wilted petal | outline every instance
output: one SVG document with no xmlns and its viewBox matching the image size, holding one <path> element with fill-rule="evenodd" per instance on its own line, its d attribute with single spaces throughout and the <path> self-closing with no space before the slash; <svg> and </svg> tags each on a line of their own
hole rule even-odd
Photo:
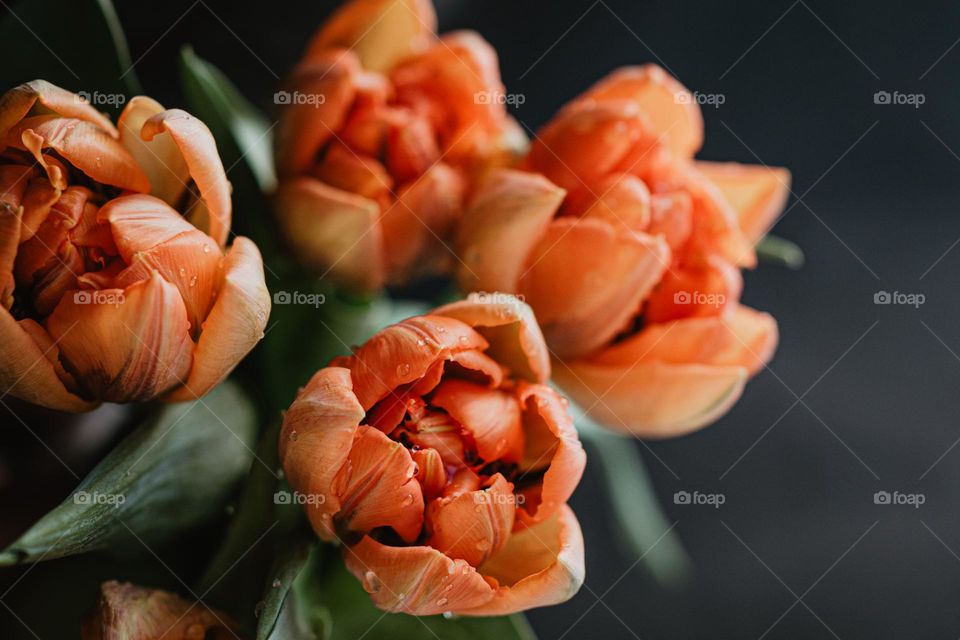
<svg viewBox="0 0 960 640">
<path fill-rule="evenodd" d="M 175 207 L 177 207 L 190 179 L 190 172 L 185 159 L 173 138 L 168 135 L 155 136 L 150 142 L 140 136 L 146 121 L 163 112 L 164 107 L 151 98 L 144 96 L 136 96 L 127 103 L 119 119 L 119 138 L 121 143 L 131 154 L 146 174 L 151 186 L 150 193 Z"/>
<path fill-rule="evenodd" d="M 183 386 L 167 397 L 171 401 L 187 400 L 202 396 L 226 378 L 233 369 L 262 338 L 269 317 L 271 305 L 269 292 L 265 284 L 262 258 L 256 245 L 244 236 L 234 240 L 223 265 L 224 278 L 213 306 L 203 323 L 190 374 Z"/>
<path fill-rule="evenodd" d="M 96 404 L 84 400 L 67 389 L 57 372 L 55 364 L 58 352 L 57 347 L 42 328 L 28 319 L 19 324 L 5 308 L 0 308 L 0 394 L 12 396 L 51 409 L 69 412 L 78 412 L 92 409 Z M 45 340 L 38 342 L 32 338 L 26 327 L 26 323 L 33 323 L 32 332 Z"/>
<path fill-rule="evenodd" d="M 491 291 L 516 292 L 519 280 L 531 250 L 545 234 L 549 223 L 563 201 L 566 191 L 540 175 L 514 170 L 498 170 L 491 173 L 479 187 L 463 216 L 458 229 L 457 250 L 462 261 L 458 266 L 458 279 L 464 289 L 472 291 Z"/>
<path fill-rule="evenodd" d="M 283 88 L 291 98 L 290 103 L 283 106 L 276 133 L 275 156 L 278 171 L 281 176 L 303 173 L 313 164 L 322 147 L 344 124 L 356 94 L 355 79 L 362 69 L 354 52 L 343 50 L 328 51 L 297 67 Z M 291 96 L 296 91 L 312 100 L 294 103 Z"/>
<path fill-rule="evenodd" d="M 519 389 L 519 399 L 523 409 L 524 432 L 527 438 L 524 456 L 521 466 L 525 473 L 546 469 L 538 492 L 531 492 L 524 503 L 517 508 L 517 519 L 527 525 L 543 522 L 567 502 L 581 479 L 586 462 L 586 456 L 568 411 L 566 400 L 546 385 L 522 384 Z M 518 485 L 522 483 L 522 474 L 517 480 Z"/>
<path fill-rule="evenodd" d="M 437 407 L 442 408 L 461 425 L 473 437 L 479 457 L 486 462 L 494 462 L 500 460 L 519 463 L 523 458 L 524 442 L 519 403 L 514 394 L 506 391 L 494 390 L 462 380 L 450 379 L 441 383 L 433 393 L 430 402 Z"/>
<path fill-rule="evenodd" d="M 342 5 L 324 24 L 311 41 L 305 57 L 311 61 L 331 48 L 350 49 L 358 56 L 364 68 L 385 73 L 398 62 L 424 49 L 433 38 L 436 28 L 436 15 L 430 0 L 353 0 Z"/>
<path fill-rule="evenodd" d="M 384 610 L 415 615 L 434 615 L 450 611 L 457 612 L 479 606 L 493 598 L 493 589 L 475 569 L 463 560 L 454 560 L 437 550 L 426 546 L 395 547 L 382 544 L 366 535 L 361 541 L 344 550 L 344 560 L 351 573 L 361 581 L 376 606 Z"/>
<path fill-rule="evenodd" d="M 513 485 L 497 472 L 490 480 L 488 486 L 483 489 L 464 493 L 451 497 L 441 498 L 431 503 L 427 511 L 427 527 L 432 532 L 425 543 L 443 552 L 451 558 L 465 560 L 476 568 L 497 552 L 507 543 L 514 525 L 516 508 L 516 498 L 513 493 Z"/>
<path fill-rule="evenodd" d="M 511 295 L 500 293 L 470 293 L 466 299 L 440 307 L 430 313 L 457 319 L 474 328 L 490 344 L 485 353 L 510 371 L 512 375 L 534 382 L 544 382 L 550 377 L 550 358 L 540 328 L 529 305 Z"/>
<path fill-rule="evenodd" d="M 746 367 L 691 364 L 643 363 L 609 365 L 595 364 L 589 361 L 575 361 L 556 365 L 553 376 L 561 388 L 593 418 L 614 430 L 645 438 L 664 438 L 680 436 L 706 426 L 727 412 L 741 395 L 748 373 Z"/>
<path fill-rule="evenodd" d="M 669 249 L 662 239 L 638 233 L 620 233 L 611 225 L 601 220 L 560 218 L 553 222 L 531 256 L 530 265 L 521 280 L 519 289 L 527 303 L 536 310 L 538 319 L 552 351 L 557 357 L 566 358 L 588 354 L 605 344 L 626 328 L 636 315 L 642 301 L 657 283 L 669 264 Z"/>
<path fill-rule="evenodd" d="M 614 101 L 627 100 L 637 105 L 648 118 L 653 129 L 678 158 L 692 158 L 703 144 L 703 119 L 698 102 L 687 88 L 654 63 L 641 66 L 623 67 L 611 73 L 579 97 L 577 101 Z"/>
<path fill-rule="evenodd" d="M 575 595 L 583 583 L 585 575 L 583 538 L 576 516 L 568 506 L 563 505 L 553 517 L 541 523 L 515 532 L 502 549 L 479 568 L 482 575 L 497 582 L 499 587 L 494 598 L 479 607 L 459 611 L 461 615 L 478 616 L 505 615 L 532 608 L 562 603 Z"/>
<path fill-rule="evenodd" d="M 202 121 L 179 109 L 170 109 L 150 117 L 144 124 L 140 134 L 144 141 L 151 142 L 159 135 L 167 134 L 171 137 L 188 168 L 190 176 L 196 185 L 205 208 L 205 220 L 199 220 L 197 225 L 211 236 L 221 248 L 225 247 L 231 223 L 231 209 L 230 186 L 212 134 Z M 191 221 L 198 218 L 186 212 Z"/>
<path fill-rule="evenodd" d="M 786 168 L 746 165 L 735 163 L 720 163 L 699 161 L 695 163 L 698 171 L 714 184 L 726 198 L 735 211 L 742 231 L 752 242 L 756 242 L 767 232 L 784 208 L 790 193 L 791 174 Z"/>
<path fill-rule="evenodd" d="M 55 186 L 62 189 L 67 185 L 56 177 L 60 169 L 50 169 L 50 164 L 42 153 L 43 149 L 53 149 L 64 159 L 96 182 L 138 192 L 148 192 L 150 187 L 148 179 L 130 154 L 115 137 L 97 126 L 83 120 L 46 115 L 30 117 L 23 120 L 9 132 L 5 140 L 7 145 L 27 150 L 47 169 Z"/>
<path fill-rule="evenodd" d="M 8 131 L 29 114 L 38 102 L 44 108 L 67 118 L 74 118 L 85 121 L 100 128 L 109 135 L 116 138 L 117 132 L 110 120 L 78 95 L 43 80 L 33 80 L 13 88 L 0 97 L 0 138 L 5 137 Z"/>
<path fill-rule="evenodd" d="M 334 480 L 341 468 L 347 461 L 356 431 L 364 413 L 352 391 L 353 386 L 349 370 L 337 367 L 328 367 L 318 371 L 309 382 L 298 394 L 296 399 L 285 413 L 279 447 L 279 458 L 291 487 L 304 494 L 319 497 L 306 503 L 306 513 L 316 533 L 323 539 L 329 541 L 337 539 L 332 516 L 340 510 L 340 497 L 334 486 Z"/>
<path fill-rule="evenodd" d="M 340 510 L 335 517 L 345 528 L 359 532 L 366 532 L 381 527 L 390 527 L 406 542 L 410 543 L 417 539 L 423 524 L 424 504 L 420 485 L 415 476 L 417 470 L 409 451 L 400 443 L 392 440 L 374 427 L 360 426 L 354 439 L 346 464 L 342 466 L 334 481 L 340 501 Z"/>
<path fill-rule="evenodd" d="M 442 361 L 459 352 L 474 349 L 484 350 L 488 344 L 478 333 L 462 322 L 451 318 L 433 315 L 409 318 L 382 330 L 355 351 L 351 357 L 339 360 L 337 364 L 351 369 L 354 382 L 354 391 L 366 411 L 394 390 L 405 384 L 421 379 L 436 362 Z"/>
<path fill-rule="evenodd" d="M 64 296 L 46 322 L 47 328 L 59 347 L 67 369 L 76 375 L 78 383 L 89 396 L 113 402 L 146 401 L 183 382 L 190 369 L 194 344 L 190 338 L 186 309 L 176 288 L 155 272 L 152 277 L 122 290 L 117 289 L 100 291 L 101 299 L 112 297 L 115 303 L 85 303 L 83 299 L 70 295 Z"/>
</svg>

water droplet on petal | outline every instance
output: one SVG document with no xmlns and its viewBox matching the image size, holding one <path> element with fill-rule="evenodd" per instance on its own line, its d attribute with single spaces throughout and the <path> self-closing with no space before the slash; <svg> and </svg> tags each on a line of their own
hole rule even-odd
<svg viewBox="0 0 960 640">
<path fill-rule="evenodd" d="M 364 575 L 362 582 L 363 587 L 368 593 L 373 594 L 377 593 L 380 589 L 382 584 L 378 576 L 372 571 L 367 571 Z"/>
<path fill-rule="evenodd" d="M 204 244 L 202 249 L 204 253 L 208 253 L 210 252 L 210 248 L 209 245 Z"/>
<path fill-rule="evenodd" d="M 192 287 L 196 286 L 198 280 L 198 276 L 192 276 L 189 282 L 189 286 Z"/>
<path fill-rule="evenodd" d="M 397 366 L 397 374 L 400 376 L 405 376 L 409 374 L 412 366 L 408 363 L 403 363 Z"/>
<path fill-rule="evenodd" d="M 441 598 L 436 602 L 436 606 L 441 607 L 447 604 L 448 600 L 447 598 Z"/>
<path fill-rule="evenodd" d="M 412 505 L 414 501 L 414 497 L 413 494 L 407 494 L 402 503 L 406 506 Z"/>
<path fill-rule="evenodd" d="M 289 440 L 292 441 L 297 441 L 298 439 L 298 435 L 297 431 L 293 430 L 289 435 Z"/>
<path fill-rule="evenodd" d="M 422 347 L 426 346 L 426 341 L 422 339 L 420 339 L 417 341 L 417 345 L 420 347 Z"/>
</svg>

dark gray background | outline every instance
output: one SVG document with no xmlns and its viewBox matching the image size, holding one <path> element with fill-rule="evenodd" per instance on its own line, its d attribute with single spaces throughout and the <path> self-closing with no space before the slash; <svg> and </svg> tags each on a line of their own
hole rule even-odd
<svg viewBox="0 0 960 640">
<path fill-rule="evenodd" d="M 587 539 L 587 585 L 568 605 L 532 612 L 531 619 L 542 638 L 957 638 L 960 634 L 960 457 L 958 416 L 960 377 L 957 271 L 960 265 L 958 206 L 960 157 L 960 6 L 950 2 L 707 1 L 439 0 L 440 29 L 475 28 L 498 48 L 507 91 L 526 96 L 514 115 L 534 129 L 570 98 L 617 66 L 658 60 L 694 91 L 725 95 L 720 108 L 705 107 L 706 141 L 701 158 L 786 165 L 793 171 L 795 195 L 775 232 L 804 246 L 808 265 L 798 273 L 767 266 L 746 275 L 744 302 L 774 314 L 780 322 L 781 344 L 771 366 L 754 380 L 735 409 L 715 426 L 687 438 L 641 446 L 666 509 L 697 567 L 692 585 L 675 591 L 661 589 L 616 546 L 596 458 L 573 502 Z M 118 6 L 145 89 L 169 105 L 182 104 L 173 61 L 185 41 L 225 71 L 251 99 L 268 109 L 275 86 L 334 3 L 327 1 L 256 2 L 173 0 L 159 4 L 119 0 Z M 677 490 L 724 493 L 727 502 L 720 509 L 672 504 Z M 874 305 L 876 290 L 923 293 L 927 300 L 920 308 Z M 873 504 L 877 490 L 924 494 L 921 508 Z M 874 104 L 875 91 L 924 94 L 923 106 Z"/>
</svg>

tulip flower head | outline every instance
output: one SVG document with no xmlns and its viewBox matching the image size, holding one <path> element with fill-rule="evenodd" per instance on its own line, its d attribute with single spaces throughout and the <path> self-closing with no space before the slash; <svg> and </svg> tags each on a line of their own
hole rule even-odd
<svg viewBox="0 0 960 640">
<path fill-rule="evenodd" d="M 303 58 L 275 99 L 281 106 L 275 155 L 280 181 L 275 200 L 276 214 L 290 247 L 300 262 L 354 291 L 372 292 L 387 284 L 397 284 L 445 271 L 455 256 L 446 244 L 460 216 L 463 198 L 476 179 L 492 167 L 511 162 L 522 154 L 527 140 L 517 123 L 507 115 L 496 53 L 478 34 L 464 30 L 436 37 L 436 16 L 429 0 L 353 0 L 344 4 L 318 31 Z"/>
<path fill-rule="evenodd" d="M 499 615 L 564 601 L 576 592 L 583 580 L 583 544 L 578 522 L 566 503 L 581 477 L 586 458 L 562 398 L 543 383 L 550 374 L 546 348 L 529 308 L 511 296 L 474 297 L 386 327 L 348 357 L 337 358 L 314 376 L 285 414 L 279 455 L 291 487 L 311 499 L 303 500 L 312 527 L 323 540 L 342 542 L 345 563 L 381 609 L 418 615 L 452 612 L 468 615 Z"/>
<path fill-rule="evenodd" d="M 554 379 L 595 418 L 616 429 L 654 438 L 678 435 L 704 426 L 726 412 L 741 394 L 745 381 L 771 358 L 778 338 L 774 318 L 739 305 L 742 281 L 739 269 L 755 264 L 754 242 L 765 233 L 785 204 L 790 176 L 786 169 L 700 162 L 692 158 L 703 142 L 703 123 L 699 106 L 690 92 L 656 65 L 619 69 L 574 100 L 539 132 L 519 170 L 495 170 L 478 188 L 465 213 L 458 232 L 457 249 L 463 261 L 458 278 L 464 290 L 498 290 L 520 294 L 535 311 L 556 363 Z"/>
<path fill-rule="evenodd" d="M 78 96 L 39 79 L 14 88 L 0 99 L 0 393 L 58 410 L 83 411 L 101 402 L 138 402 L 163 395 L 172 401 L 200 397 L 223 379 L 262 336 L 270 305 L 259 251 L 249 239 L 237 238 L 227 247 L 231 216 L 230 188 L 211 133 L 201 121 L 178 109 L 167 110 L 147 96 L 128 101 L 117 126 Z"/>
</svg>

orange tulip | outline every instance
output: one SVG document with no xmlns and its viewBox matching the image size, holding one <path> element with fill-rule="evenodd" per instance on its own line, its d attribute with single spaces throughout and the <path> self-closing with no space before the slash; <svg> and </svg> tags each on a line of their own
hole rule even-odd
<svg viewBox="0 0 960 640">
<path fill-rule="evenodd" d="M 306 514 L 321 539 L 343 541 L 345 563 L 381 609 L 418 615 L 452 612 L 467 615 L 498 615 L 562 602 L 577 592 L 584 575 L 582 537 L 577 520 L 566 503 L 581 478 L 586 458 L 562 397 L 545 385 L 550 366 L 543 338 L 528 307 L 511 296 L 494 298 L 472 297 L 385 328 L 348 357 L 337 358 L 313 377 L 286 413 L 280 443 L 280 459 L 292 488 L 306 495 Z"/>
<path fill-rule="evenodd" d="M 446 245 L 459 218 L 464 196 L 478 176 L 521 155 L 527 140 L 517 123 L 506 114 L 496 52 L 474 32 L 462 31 L 436 37 L 436 16 L 429 0 L 348 0 L 318 31 L 303 58 L 275 99 L 283 105 L 277 130 L 276 159 L 280 180 L 275 201 L 277 216 L 290 248 L 301 262 L 353 290 L 367 292 L 447 270 L 454 254 Z"/>
<path fill-rule="evenodd" d="M 458 274 L 463 289 L 516 292 L 534 309 L 557 365 L 554 378 L 591 416 L 616 429 L 650 437 L 675 436 L 700 428 L 725 413 L 740 396 L 746 380 L 771 358 L 778 338 L 774 318 L 739 305 L 742 282 L 739 268 L 755 264 L 754 243 L 765 233 L 785 204 L 790 176 L 786 169 L 695 161 L 694 156 L 702 144 L 703 124 L 697 101 L 681 84 L 654 65 L 618 69 L 568 105 L 540 132 L 518 170 L 497 170 L 478 188 L 462 219 L 456 247 L 464 262 Z"/>
<path fill-rule="evenodd" d="M 63 412 L 89 410 L 99 401 L 122 402 L 147 400 L 165 394 L 169 400 L 187 400 L 204 394 L 223 379 L 262 336 L 270 306 L 259 249 L 247 238 L 238 238 L 226 248 L 231 216 L 230 187 L 210 132 L 203 123 L 181 110 L 167 110 L 148 97 L 134 97 L 122 112 L 118 128 L 78 96 L 39 79 L 15 88 L 0 97 L 0 395 L 9 395 Z"/>
</svg>

